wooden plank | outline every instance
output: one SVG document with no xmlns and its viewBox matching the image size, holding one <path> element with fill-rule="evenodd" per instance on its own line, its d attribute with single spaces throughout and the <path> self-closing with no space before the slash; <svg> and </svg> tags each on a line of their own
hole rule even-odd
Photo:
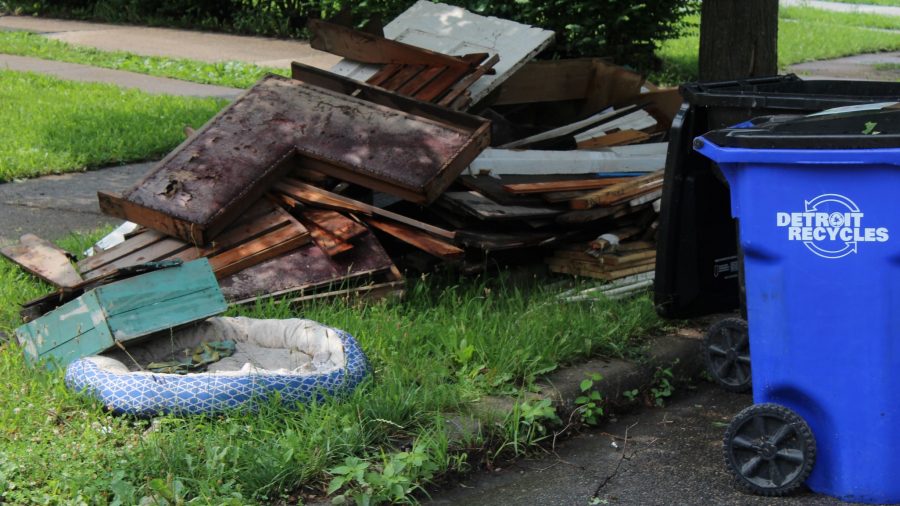
<svg viewBox="0 0 900 506">
<path fill-rule="evenodd" d="M 473 72 L 466 76 L 452 87 L 448 92 L 437 104 L 455 109 L 463 109 L 462 104 L 457 104 L 456 101 L 461 95 L 466 90 L 496 65 L 499 60 L 499 55 L 494 54 L 486 62 L 476 68 Z"/>
<path fill-rule="evenodd" d="M 657 125 L 657 121 L 653 116 L 643 109 L 639 109 L 626 115 L 613 120 L 601 123 L 582 132 L 574 136 L 576 143 L 582 143 L 615 130 L 643 130 Z"/>
<path fill-rule="evenodd" d="M 549 268 L 552 272 L 588 277 L 610 281 L 645 272 L 650 272 L 654 270 L 655 262 L 650 262 L 644 265 L 623 269 L 611 271 L 606 271 L 595 269 L 588 265 L 579 262 L 563 261 L 548 259 L 546 262 Z"/>
<path fill-rule="evenodd" d="M 570 207 L 573 209 L 588 209 L 599 206 L 610 206 L 628 201 L 640 195 L 653 192 L 661 188 L 663 177 L 663 171 L 662 170 L 643 176 L 599 190 L 581 198 L 570 201 Z"/>
<path fill-rule="evenodd" d="M 602 111 L 594 114 L 584 119 L 530 136 L 505 144 L 499 147 L 506 149 L 521 148 L 533 145 L 542 142 L 557 139 L 574 135 L 575 133 L 591 127 L 599 123 L 611 120 L 615 118 L 626 114 L 636 109 L 637 105 L 630 105 L 621 108 Z"/>
<path fill-rule="evenodd" d="M 585 191 L 575 191 L 553 192 L 541 194 L 541 197 L 544 202 L 552 204 L 566 202 L 588 195 L 594 191 L 592 190 L 587 190 Z"/>
<path fill-rule="evenodd" d="M 659 189 L 641 195 L 629 201 L 629 206 L 634 207 L 638 207 L 656 201 L 662 197 L 662 190 L 660 185 Z"/>
<path fill-rule="evenodd" d="M 427 102 L 435 101 L 445 94 L 450 87 L 461 79 L 467 74 L 466 70 L 455 68 L 447 68 L 413 95 L 415 99 Z"/>
<path fill-rule="evenodd" d="M 166 236 L 154 230 L 146 230 L 109 249 L 88 257 L 78 262 L 78 270 L 83 273 L 91 271 L 125 256 L 147 247 L 155 242 L 163 240 Z"/>
<path fill-rule="evenodd" d="M 439 239 L 407 226 L 370 217 L 365 219 L 366 223 L 394 237 L 434 256 L 447 260 L 451 260 L 458 259 L 464 256 L 465 251 L 444 240 Z"/>
<path fill-rule="evenodd" d="M 115 272 L 120 269 L 150 262 L 165 260 L 171 258 L 178 253 L 184 250 L 197 250 L 181 239 L 171 238 L 165 238 L 147 246 L 90 271 L 83 271 L 82 274 L 86 280 L 95 280 Z M 180 257 L 181 260 L 188 261 L 196 259 L 198 255 Z"/>
<path fill-rule="evenodd" d="M 614 218 L 617 213 L 627 208 L 627 206 L 623 204 L 614 206 L 593 208 L 593 209 L 571 211 L 561 214 L 555 218 L 556 222 L 562 224 L 581 224 L 608 218 Z"/>
<path fill-rule="evenodd" d="M 562 212 L 558 209 L 543 207 L 509 206 L 501 205 L 474 191 L 466 192 L 446 192 L 436 203 L 441 206 L 451 210 L 457 210 L 463 213 L 485 221 L 521 220 L 554 217 Z"/>
<path fill-rule="evenodd" d="M 329 256 L 332 257 L 350 250 L 354 247 L 352 244 L 334 236 L 326 230 L 319 227 L 312 223 L 308 223 L 307 227 L 313 242 Z"/>
<path fill-rule="evenodd" d="M 381 85 L 392 77 L 403 69 L 405 65 L 399 64 L 389 64 L 383 66 L 379 71 L 366 81 L 369 85 L 385 87 Z"/>
<path fill-rule="evenodd" d="M 329 256 L 334 256 L 352 249 L 353 245 L 334 235 L 326 229 L 320 227 L 315 223 L 311 221 L 300 218 L 303 224 L 307 229 L 313 242 Z M 283 194 L 278 193 L 273 195 L 277 200 L 292 208 L 302 208 L 303 204 L 297 200 Z"/>
<path fill-rule="evenodd" d="M 175 259 L 186 262 L 203 257 L 208 257 L 216 275 L 222 277 L 297 247 L 309 241 L 308 230 L 282 208 L 263 198 L 248 210 L 246 216 L 218 236 L 216 240 L 201 247 L 196 247 L 176 238 L 169 237 L 152 243 L 84 274 L 87 279 L 96 279 L 114 272 L 118 269 L 139 265 L 148 262 Z M 139 236 L 127 241 L 121 245 L 133 249 L 128 243 L 139 241 Z"/>
<path fill-rule="evenodd" d="M 57 287 L 69 288 L 80 284 L 83 280 L 71 262 L 69 253 L 52 243 L 32 234 L 26 234 L 20 237 L 19 243 L 0 249 L 0 254 L 17 264 L 28 272 Z"/>
<path fill-rule="evenodd" d="M 456 180 L 471 190 L 477 191 L 498 203 L 505 205 L 529 205 L 540 206 L 544 205 L 544 201 L 538 196 L 534 195 L 514 194 L 509 192 L 504 189 L 505 183 L 513 181 L 522 181 L 517 178 L 512 178 L 494 177 L 489 175 L 479 176 L 462 175 Z"/>
<path fill-rule="evenodd" d="M 491 53 L 500 55 L 500 62 L 494 67 L 497 75 L 486 75 L 476 81 L 469 89 L 474 104 L 481 101 L 517 70 L 551 43 L 554 37 L 553 32 L 494 17 L 481 16 L 457 7 L 425 0 L 420 0 L 385 26 L 384 33 L 386 37 L 420 47 L 448 54 Z M 346 59 L 334 66 L 330 71 L 361 81 L 367 80 L 377 69 L 370 65 L 363 65 Z"/>
<path fill-rule="evenodd" d="M 456 242 L 467 247 L 480 249 L 487 252 L 546 246 L 570 236 L 577 232 L 571 231 L 554 231 L 550 232 L 544 231 L 512 232 L 491 232 L 476 230 L 458 230 Z"/>
<path fill-rule="evenodd" d="M 650 134 L 637 130 L 627 129 L 629 130 L 621 130 L 597 137 L 587 139 L 577 143 L 578 149 L 591 149 L 633 144 L 645 141 L 650 138 Z"/>
<path fill-rule="evenodd" d="M 421 65 L 404 65 L 402 69 L 381 85 L 384 88 L 393 91 L 395 91 L 417 76 L 417 75 L 428 67 Z"/>
<path fill-rule="evenodd" d="M 415 78 L 410 80 L 403 86 L 396 90 L 399 94 L 407 96 L 414 96 L 433 81 L 439 77 L 448 67 L 430 67 L 419 73 Z"/>
<path fill-rule="evenodd" d="M 241 245 L 210 257 L 209 261 L 218 278 L 229 276 L 244 269 L 293 250 L 309 242 L 311 238 L 305 228 L 299 231 L 297 227 L 284 227 L 257 238 L 249 241 Z"/>
<path fill-rule="evenodd" d="M 329 210 L 307 208 L 299 211 L 300 218 L 305 222 L 313 223 L 318 227 L 327 231 L 333 236 L 345 241 L 349 241 L 367 232 L 366 228 L 357 222 L 344 216 L 337 212 Z"/>
<path fill-rule="evenodd" d="M 651 249 L 647 250 L 640 250 L 624 253 L 602 255 L 600 259 L 603 264 L 607 265 L 618 266 L 624 264 L 632 263 L 656 258 L 656 249 Z"/>
<path fill-rule="evenodd" d="M 332 209 L 344 211 L 359 212 L 369 215 L 375 215 L 395 221 L 424 231 L 436 236 L 446 238 L 451 240 L 455 237 L 454 233 L 404 216 L 363 203 L 296 180 L 286 179 L 276 184 L 273 189 L 306 204 L 316 205 Z"/>
<path fill-rule="evenodd" d="M 463 59 L 390 39 L 367 33 L 317 19 L 309 18 L 307 26 L 310 32 L 309 44 L 312 48 L 338 55 L 358 62 L 374 64 L 416 64 L 430 66 L 444 66 L 450 68 L 468 69 L 471 65 Z"/>
<path fill-rule="evenodd" d="M 510 193 L 525 194 L 556 192 L 586 190 L 603 188 L 627 181 L 632 178 L 593 178 L 587 179 L 545 182 L 531 183 L 507 184 L 502 187 Z"/>
<path fill-rule="evenodd" d="M 469 166 L 469 174 L 514 175 L 585 174 L 598 174 L 614 172 L 638 172 L 647 173 L 663 169 L 665 165 L 667 143 L 655 143 L 629 146 L 623 146 L 594 151 L 581 150 L 567 151 L 532 150 L 510 150 L 494 148 L 485 149 Z"/>
</svg>

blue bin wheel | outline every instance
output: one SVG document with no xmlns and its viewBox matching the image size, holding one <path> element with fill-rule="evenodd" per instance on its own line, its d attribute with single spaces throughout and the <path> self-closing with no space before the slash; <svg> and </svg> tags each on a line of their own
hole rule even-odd
<svg viewBox="0 0 900 506">
<path fill-rule="evenodd" d="M 712 378 L 724 389 L 734 392 L 748 392 L 752 386 L 748 324 L 745 320 L 738 318 L 725 318 L 711 325 L 704 338 L 704 357 L 707 369 Z"/>
<path fill-rule="evenodd" d="M 792 410 L 778 404 L 766 403 L 753 405 L 743 410 L 732 420 L 724 436 L 724 451 L 726 466 L 735 477 L 739 487 L 754 494 L 766 496 L 781 496 L 797 490 L 809 476 L 815 463 L 816 453 L 816 444 L 811 430 L 806 422 Z"/>
</svg>

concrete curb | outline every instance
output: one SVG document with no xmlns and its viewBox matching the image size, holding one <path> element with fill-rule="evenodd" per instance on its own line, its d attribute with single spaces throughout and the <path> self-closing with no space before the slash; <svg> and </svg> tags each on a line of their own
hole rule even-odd
<svg viewBox="0 0 900 506">
<path fill-rule="evenodd" d="M 525 396 L 530 401 L 550 399 L 562 420 L 568 420 L 576 408 L 575 399 L 582 394 L 580 386 L 581 381 L 596 373 L 603 376 L 602 380 L 595 383 L 594 387 L 608 404 L 622 406 L 627 403 L 622 393 L 635 389 L 643 391 L 652 386 L 657 368 L 671 368 L 676 380 L 686 380 L 698 376 L 705 368 L 702 356 L 702 333 L 695 329 L 685 329 L 675 334 L 652 338 L 647 345 L 648 350 L 645 359 L 637 362 L 617 359 L 593 359 L 583 363 L 558 370 L 539 383 L 539 391 Z M 470 407 L 471 418 L 450 420 L 450 425 L 462 433 L 470 432 L 476 427 L 503 422 L 513 411 L 517 400 L 511 397 L 487 396 Z"/>
</svg>

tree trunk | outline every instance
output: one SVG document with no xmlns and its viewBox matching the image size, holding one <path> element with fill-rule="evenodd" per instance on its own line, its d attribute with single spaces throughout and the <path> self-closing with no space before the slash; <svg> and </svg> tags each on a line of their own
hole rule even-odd
<svg viewBox="0 0 900 506">
<path fill-rule="evenodd" d="M 699 76 L 701 81 L 719 81 L 777 74 L 777 42 L 778 0 L 703 0 L 701 14 Z"/>
</svg>

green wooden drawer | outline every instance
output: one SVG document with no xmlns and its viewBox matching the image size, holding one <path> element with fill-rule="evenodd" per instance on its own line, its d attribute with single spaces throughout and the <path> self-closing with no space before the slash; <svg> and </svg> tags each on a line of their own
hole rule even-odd
<svg viewBox="0 0 900 506">
<path fill-rule="evenodd" d="M 207 259 L 200 259 L 178 266 L 154 271 L 99 287 L 39 318 L 16 329 L 17 338 L 24 348 L 27 361 L 33 363 L 44 358 L 51 358 L 50 363 L 62 367 L 81 357 L 99 353 L 114 347 L 117 340 L 123 343 L 138 340 L 156 332 L 207 318 L 224 312 L 227 306 Z"/>
</svg>

